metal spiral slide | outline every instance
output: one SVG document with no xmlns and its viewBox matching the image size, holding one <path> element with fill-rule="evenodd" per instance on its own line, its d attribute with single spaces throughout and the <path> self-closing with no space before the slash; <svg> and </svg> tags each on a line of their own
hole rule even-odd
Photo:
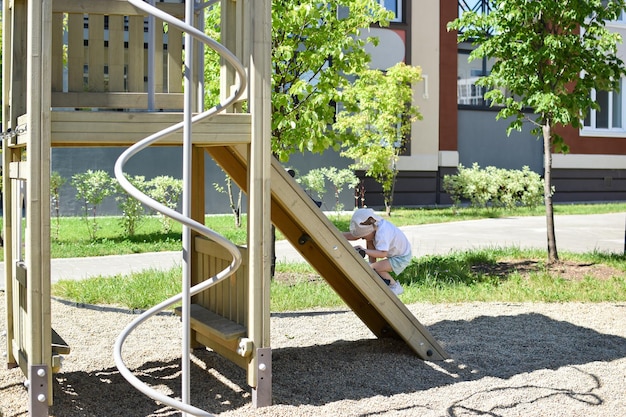
<svg viewBox="0 0 626 417">
<path fill-rule="evenodd" d="M 241 263 L 241 255 L 236 245 L 212 230 L 190 218 L 191 185 L 191 124 L 215 115 L 239 99 L 244 92 L 247 81 L 245 69 L 235 55 L 219 43 L 192 26 L 195 1 L 186 1 L 184 22 L 141 0 L 128 0 L 132 5 L 161 20 L 180 29 L 185 32 L 185 51 L 191 51 L 194 38 L 214 50 L 233 67 L 237 75 L 233 93 L 217 106 L 192 117 L 191 74 L 193 56 L 190 52 L 185 54 L 185 81 L 184 114 L 183 121 L 146 138 L 127 149 L 116 162 L 114 171 L 117 181 L 130 195 L 149 207 L 183 224 L 183 289 L 181 293 L 168 299 L 146 311 L 130 323 L 117 338 L 114 348 L 114 357 L 116 365 L 123 377 L 142 393 L 164 404 L 193 415 L 204 416 L 213 415 L 189 404 L 190 378 L 190 297 L 203 291 L 233 274 Z M 123 345 L 129 334 L 138 326 L 152 316 L 174 304 L 182 301 L 182 378 L 181 401 L 167 396 L 144 383 L 135 376 L 124 363 L 122 353 Z M 125 163 L 136 154 L 156 142 L 164 136 L 183 127 L 183 201 L 182 214 L 155 201 L 141 192 L 129 182 L 123 171 Z M 191 229 L 209 238 L 229 251 L 233 259 L 228 267 L 214 276 L 192 287 L 190 283 L 189 263 L 191 240 Z M 215 2 L 210 2 L 199 7 L 206 7 Z"/>
</svg>

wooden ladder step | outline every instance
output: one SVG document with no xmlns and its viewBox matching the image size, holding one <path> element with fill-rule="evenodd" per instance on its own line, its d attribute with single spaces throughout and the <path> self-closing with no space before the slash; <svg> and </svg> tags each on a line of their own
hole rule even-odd
<svg viewBox="0 0 626 417">
<path fill-rule="evenodd" d="M 190 325 L 192 329 L 207 336 L 217 337 L 223 340 L 234 340 L 246 336 L 248 330 L 244 326 L 229 319 L 223 317 L 197 304 L 191 304 L 190 309 Z M 182 307 L 176 307 L 175 313 L 182 316 Z"/>
</svg>

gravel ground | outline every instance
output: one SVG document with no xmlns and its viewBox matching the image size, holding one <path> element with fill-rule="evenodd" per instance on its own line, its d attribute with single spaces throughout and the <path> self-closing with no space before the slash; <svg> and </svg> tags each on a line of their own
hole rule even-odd
<svg viewBox="0 0 626 417">
<path fill-rule="evenodd" d="M 477 416 L 626 416 L 626 303 L 507 304 L 495 303 L 466 304 L 413 304 L 408 307 L 443 345 L 454 359 L 444 362 L 420 361 L 401 340 L 375 339 L 367 328 L 352 312 L 340 309 L 274 314 L 271 319 L 273 356 L 273 406 L 254 410 L 244 371 L 206 350 L 194 351 L 192 371 L 192 403 L 219 416 Z M 51 416 L 170 416 L 178 413 L 153 401 L 137 391 L 120 376 L 113 362 L 112 347 L 118 334 L 135 316 L 126 311 L 113 308 L 81 306 L 52 301 L 53 326 L 71 346 L 73 352 L 65 358 L 61 372 L 56 375 L 54 406 L 50 407 Z M 175 316 L 163 315 L 151 320 L 130 336 L 124 348 L 127 363 L 141 379 L 170 395 L 179 395 L 180 322 Z M 20 369 L 0 370 L 0 413 L 3 417 L 27 415 L 27 394 Z M 5 315 L 4 293 L 0 291 L 0 317 Z M 1 336 L 0 341 L 4 350 L 7 337 Z"/>
</svg>

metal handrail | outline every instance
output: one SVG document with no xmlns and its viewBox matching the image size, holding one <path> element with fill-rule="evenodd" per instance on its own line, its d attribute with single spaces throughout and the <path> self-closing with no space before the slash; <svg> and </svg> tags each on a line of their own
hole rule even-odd
<svg viewBox="0 0 626 417">
<path fill-rule="evenodd" d="M 177 400 L 157 391 L 141 381 L 130 371 L 123 361 L 122 348 L 127 337 L 134 329 L 149 318 L 179 301 L 183 300 L 183 310 L 187 307 L 182 296 L 190 297 L 201 292 L 234 273 L 241 264 L 241 255 L 237 246 L 216 232 L 202 224 L 158 202 L 144 194 L 131 184 L 124 174 L 123 168 L 127 161 L 140 151 L 145 149 L 163 137 L 183 127 L 185 131 L 184 144 L 191 142 L 191 132 L 190 125 L 194 123 L 217 114 L 235 102 L 243 95 L 247 81 L 245 69 L 235 55 L 222 45 L 188 23 L 180 20 L 141 0 L 127 0 L 134 6 L 186 32 L 186 40 L 193 37 L 214 50 L 232 66 L 236 73 L 235 88 L 231 95 L 210 109 L 191 117 L 190 101 L 191 88 L 185 88 L 185 116 L 183 121 L 143 139 L 123 152 L 116 162 L 114 171 L 117 181 L 130 195 L 149 207 L 177 221 L 214 241 L 224 247 L 233 257 L 231 264 L 225 269 L 201 283 L 189 288 L 183 287 L 183 292 L 168 299 L 149 309 L 134 320 L 119 334 L 114 346 L 114 359 L 120 374 L 133 386 L 146 395 L 162 403 L 187 413 L 200 416 L 212 416 L 212 414 L 184 402 Z M 187 310 L 183 312 L 183 328 L 189 328 L 189 315 Z M 183 401 L 185 396 L 184 381 L 189 378 L 183 365 Z M 190 155 L 183 155 L 185 165 L 189 164 Z M 186 80 L 190 78 L 189 69 L 190 65 L 187 65 Z M 188 355 L 185 348 L 183 339 L 183 356 Z M 155 65 L 151 61 L 149 65 Z"/>
</svg>

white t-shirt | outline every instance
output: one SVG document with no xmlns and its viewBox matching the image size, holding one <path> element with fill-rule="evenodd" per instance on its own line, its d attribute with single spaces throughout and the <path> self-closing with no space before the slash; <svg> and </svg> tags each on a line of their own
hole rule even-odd
<svg viewBox="0 0 626 417">
<path fill-rule="evenodd" d="M 387 257 L 403 256 L 411 254 L 411 248 L 410 243 L 404 233 L 394 225 L 383 219 L 376 222 L 376 231 L 373 242 L 376 249 L 379 250 L 388 252 Z"/>
</svg>

